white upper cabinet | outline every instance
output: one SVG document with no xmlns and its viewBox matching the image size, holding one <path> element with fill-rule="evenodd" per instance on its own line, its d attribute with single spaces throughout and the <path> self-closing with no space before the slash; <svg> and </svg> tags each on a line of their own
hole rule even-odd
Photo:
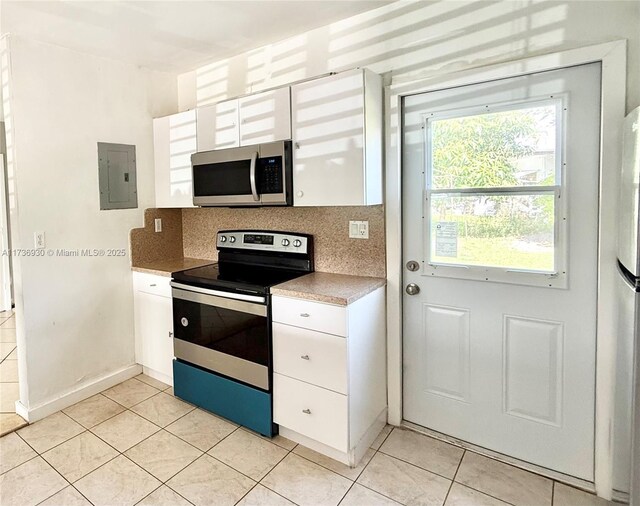
<svg viewBox="0 0 640 506">
<path fill-rule="evenodd" d="M 215 149 L 231 148 L 239 146 L 239 120 L 238 115 L 239 111 L 238 100 L 234 99 L 199 108 L 197 118 L 197 151 L 207 151 Z"/>
<path fill-rule="evenodd" d="M 153 123 L 154 137 L 154 155 L 156 207 L 163 208 L 177 207 L 175 208 L 193 207 L 192 196 L 192 177 L 190 156 L 196 151 L 196 110 L 192 110 L 168 116 L 154 119 Z"/>
<path fill-rule="evenodd" d="M 357 69 L 291 86 L 292 139 L 294 144 L 293 156 L 294 206 L 353 206 L 382 204 L 382 129 L 383 117 L 382 84 L 381 77 L 367 70 Z"/>
<path fill-rule="evenodd" d="M 198 151 L 204 151 L 250 145 L 267 142 L 291 139 L 290 89 L 286 87 L 254 94 L 204 107 L 198 109 L 198 118 L 197 141 Z"/>
<path fill-rule="evenodd" d="M 242 97 L 239 101 L 239 116 L 240 120 L 239 139 L 240 146 L 291 139 L 291 131 L 290 88 L 286 87 Z"/>
</svg>

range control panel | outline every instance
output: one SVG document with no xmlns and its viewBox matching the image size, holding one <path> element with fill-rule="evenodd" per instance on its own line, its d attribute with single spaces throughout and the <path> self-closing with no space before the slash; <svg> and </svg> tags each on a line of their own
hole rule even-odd
<svg viewBox="0 0 640 506">
<path fill-rule="evenodd" d="M 282 232 L 246 231 L 220 231 L 217 235 L 217 249 L 242 249 L 281 252 L 287 252 L 307 254 L 309 245 L 308 236 L 301 234 Z"/>
</svg>

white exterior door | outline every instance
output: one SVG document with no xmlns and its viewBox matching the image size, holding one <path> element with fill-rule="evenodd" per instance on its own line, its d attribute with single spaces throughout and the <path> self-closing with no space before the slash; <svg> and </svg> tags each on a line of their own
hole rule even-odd
<svg viewBox="0 0 640 506">
<path fill-rule="evenodd" d="M 403 416 L 406 420 L 492 450 L 586 480 L 594 479 L 594 432 L 599 173 L 600 65 L 592 64 L 405 97 L 403 105 L 403 246 L 404 284 L 419 287 L 419 293 L 404 295 Z"/>
</svg>

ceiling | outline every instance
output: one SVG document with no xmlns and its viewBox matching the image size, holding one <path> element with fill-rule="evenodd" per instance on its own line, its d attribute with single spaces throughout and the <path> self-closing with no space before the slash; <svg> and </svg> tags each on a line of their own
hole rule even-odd
<svg viewBox="0 0 640 506">
<path fill-rule="evenodd" d="M 261 0 L 215 0 L 201 1 L 183 0 L 161 1 L 156 0 L 136 1 L 72 1 L 54 0 L 44 1 L 0 0 L 2 4 L 0 31 L 56 45 L 161 71 L 181 72 L 193 69 L 207 62 L 223 59 L 389 3 L 391 0 Z"/>
</svg>

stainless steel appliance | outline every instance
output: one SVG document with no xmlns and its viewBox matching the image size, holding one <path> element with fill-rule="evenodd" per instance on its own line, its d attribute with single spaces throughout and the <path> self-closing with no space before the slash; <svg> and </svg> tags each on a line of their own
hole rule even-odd
<svg viewBox="0 0 640 506">
<path fill-rule="evenodd" d="M 253 231 L 222 231 L 217 234 L 218 263 L 174 273 L 172 282 L 174 341 L 174 391 L 177 396 L 266 435 L 276 433 L 272 420 L 272 364 L 270 287 L 313 271 L 313 241 L 311 236 L 296 233 Z"/>
<path fill-rule="evenodd" d="M 618 327 L 616 361 L 616 380 L 614 426 L 614 465 L 613 469 L 614 489 L 623 493 L 631 492 L 631 504 L 640 505 L 640 317 L 640 244 L 639 240 L 640 220 L 640 107 L 626 117 L 624 127 L 623 156 L 619 204 L 618 285 Z"/>
<path fill-rule="evenodd" d="M 281 206 L 292 205 L 292 169 L 291 140 L 249 146 L 194 153 L 191 157 L 193 184 L 193 203 L 197 206 Z"/>
</svg>

